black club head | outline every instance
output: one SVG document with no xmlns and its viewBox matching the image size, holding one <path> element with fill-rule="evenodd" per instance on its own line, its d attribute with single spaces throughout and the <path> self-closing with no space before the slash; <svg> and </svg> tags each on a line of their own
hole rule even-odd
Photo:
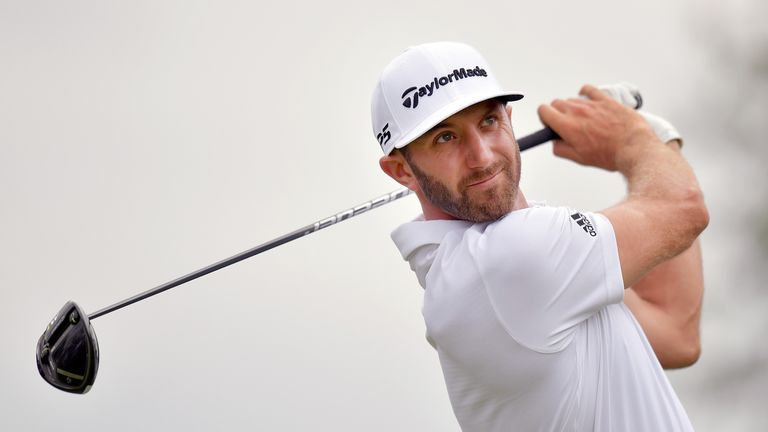
<svg viewBox="0 0 768 432">
<path fill-rule="evenodd" d="M 93 384 L 98 368 L 99 356 L 97 339 L 88 317 L 76 303 L 70 301 L 55 315 L 38 341 L 36 353 L 37 367 L 43 379 L 53 386 L 64 391 L 81 394 L 88 392 Z"/>
</svg>

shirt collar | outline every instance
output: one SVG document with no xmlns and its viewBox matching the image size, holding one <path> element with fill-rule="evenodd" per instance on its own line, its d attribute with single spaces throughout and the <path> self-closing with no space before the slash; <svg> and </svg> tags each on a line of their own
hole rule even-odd
<svg viewBox="0 0 768 432">
<path fill-rule="evenodd" d="M 419 248 L 428 244 L 439 245 L 446 234 L 452 231 L 459 229 L 465 230 L 472 226 L 472 222 L 461 220 L 424 220 L 423 215 L 419 215 L 417 218 L 398 227 L 391 234 L 392 239 L 400 251 L 403 258 L 408 260 L 411 254 Z"/>
</svg>

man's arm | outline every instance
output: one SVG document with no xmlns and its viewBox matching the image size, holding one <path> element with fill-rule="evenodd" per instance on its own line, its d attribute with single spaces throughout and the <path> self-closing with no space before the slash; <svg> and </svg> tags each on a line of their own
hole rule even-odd
<svg viewBox="0 0 768 432">
<path fill-rule="evenodd" d="M 700 189 L 691 169 L 680 154 L 678 143 L 662 144 L 639 115 L 612 102 L 593 87 L 585 86 L 581 91 L 589 100 L 557 101 L 539 108 L 541 119 L 564 138 L 553 145 L 555 154 L 583 164 L 618 171 L 626 177 L 628 189 L 626 200 L 604 211 L 614 228 L 625 287 L 631 287 L 625 294 L 625 301 L 643 328 L 663 367 L 683 367 L 695 362 L 700 352 L 699 323 L 703 285 L 700 247 L 697 238 L 709 220 Z"/>
<path fill-rule="evenodd" d="M 703 271 L 700 242 L 698 238 L 691 247 L 677 256 L 660 264 L 626 291 L 624 301 L 636 317 L 649 340 L 663 368 L 679 368 L 692 365 L 698 360 L 701 351 L 700 334 L 699 330 L 703 292 Z M 680 150 L 681 141 L 673 140 L 666 144 L 676 151 Z"/>
<path fill-rule="evenodd" d="M 700 245 L 698 239 L 691 247 L 679 255 L 660 264 L 625 292 L 624 301 L 633 313 L 643 329 L 663 368 L 679 368 L 689 366 L 698 360 L 701 349 L 699 329 L 703 291 L 703 281 Z"/>
<path fill-rule="evenodd" d="M 582 164 L 621 172 L 627 181 L 628 191 L 624 201 L 602 212 L 610 221 L 615 231 L 621 268 L 625 287 L 631 286 L 657 265 L 688 249 L 708 223 L 708 215 L 700 188 L 691 168 L 678 152 L 662 144 L 642 117 L 632 110 L 621 105 L 593 86 L 585 86 L 580 93 L 589 99 L 556 100 L 552 104 L 539 106 L 539 114 L 543 122 L 555 130 L 563 138 L 553 143 L 554 154 Z"/>
<path fill-rule="evenodd" d="M 699 324 L 703 287 L 700 245 L 696 239 L 708 222 L 708 217 L 698 185 L 692 171 L 679 153 L 679 142 L 671 141 L 666 146 L 649 134 L 647 124 L 637 123 L 639 118 L 606 102 L 587 85 L 582 91 L 590 101 L 555 101 L 551 107 L 543 106 L 538 110 L 543 121 L 555 129 L 565 139 L 555 143 L 554 153 L 584 164 L 620 171 L 628 181 L 628 191 L 626 200 L 604 212 L 614 226 L 625 285 L 630 288 L 625 293 L 625 302 L 639 321 L 662 365 L 666 368 L 687 366 L 695 362 L 700 354 Z"/>
</svg>

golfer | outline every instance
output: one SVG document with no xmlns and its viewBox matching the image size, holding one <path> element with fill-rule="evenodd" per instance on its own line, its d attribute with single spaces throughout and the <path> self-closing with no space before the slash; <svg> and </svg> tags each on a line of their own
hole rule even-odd
<svg viewBox="0 0 768 432">
<path fill-rule="evenodd" d="M 411 47 L 385 67 L 372 97 L 373 132 L 385 155 L 379 160 L 382 171 L 417 194 L 423 213 L 395 230 L 391 237 L 425 289 L 423 311 L 429 340 L 438 353 L 453 410 L 463 431 L 692 431 L 691 423 L 662 369 L 693 364 L 699 356 L 698 325 L 702 293 L 700 252 L 696 239 L 708 223 L 708 213 L 693 171 L 680 154 L 680 137 L 662 118 L 644 117 L 593 86 L 583 86 L 579 98 L 560 100 L 539 107 L 539 118 L 562 138 L 554 142 L 554 154 L 578 163 L 621 173 L 629 184 L 625 200 L 597 214 L 529 202 L 519 188 L 521 158 L 512 127 L 512 108 L 506 104 L 523 96 L 501 89 L 483 56 L 465 44 L 441 42 Z"/>
</svg>

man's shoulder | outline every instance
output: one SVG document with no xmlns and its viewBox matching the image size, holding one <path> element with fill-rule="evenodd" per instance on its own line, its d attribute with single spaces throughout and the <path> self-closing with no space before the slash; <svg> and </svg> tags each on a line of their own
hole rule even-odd
<svg viewBox="0 0 768 432">
<path fill-rule="evenodd" d="M 567 207 L 552 206 L 544 205 L 535 205 L 527 208 L 514 211 L 487 226 L 490 233 L 496 234 L 497 231 L 520 231 L 520 234 L 539 235 L 540 230 L 551 233 L 552 228 L 556 226 L 560 226 L 567 221 L 568 216 L 573 210 Z"/>
<path fill-rule="evenodd" d="M 598 213 L 589 212 L 565 206 L 537 205 L 512 212 L 491 224 L 489 228 L 493 231 L 519 230 L 519 235 L 535 236 L 579 233 L 583 231 L 594 238 L 597 233 L 597 225 L 610 225 L 606 218 Z"/>
<path fill-rule="evenodd" d="M 502 262 L 508 262 L 508 256 L 517 256 L 521 265 L 537 261 L 548 262 L 555 251 L 582 249 L 587 250 L 612 239 L 611 227 L 605 218 L 596 213 L 582 212 L 565 206 L 533 206 L 528 208 L 512 212 L 503 218 L 488 225 L 478 240 L 476 251 L 478 256 L 488 259 L 501 257 Z"/>
</svg>

